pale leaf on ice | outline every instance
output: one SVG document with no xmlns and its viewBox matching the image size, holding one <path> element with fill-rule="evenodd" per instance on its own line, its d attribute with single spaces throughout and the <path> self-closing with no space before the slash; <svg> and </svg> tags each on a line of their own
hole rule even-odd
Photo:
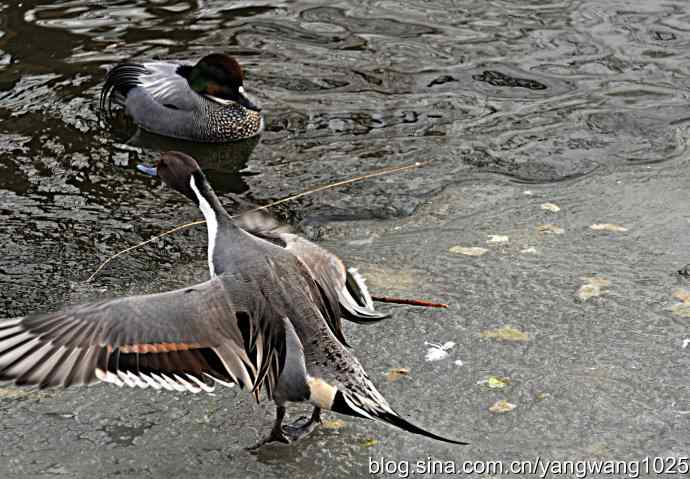
<svg viewBox="0 0 690 479">
<path fill-rule="evenodd" d="M 500 244 L 509 242 L 509 236 L 505 235 L 489 235 L 489 239 L 487 241 L 488 244 Z"/>
<path fill-rule="evenodd" d="M 505 387 L 510 383 L 510 379 L 501 377 L 493 376 L 489 376 L 488 378 L 480 381 L 476 384 L 485 385 L 489 388 L 494 389 L 501 389 Z"/>
<path fill-rule="evenodd" d="M 499 400 L 490 407 L 489 406 L 489 411 L 493 413 L 504 413 L 509 412 L 516 408 L 516 405 L 509 402 L 505 400 Z"/>
<path fill-rule="evenodd" d="M 409 368 L 391 368 L 386 372 L 386 377 L 389 382 L 394 382 L 407 375 L 411 372 Z"/>
<path fill-rule="evenodd" d="M 538 232 L 544 234 L 557 234 L 559 235 L 564 233 L 565 231 L 563 228 L 555 224 L 544 224 L 542 225 L 538 225 L 537 228 Z"/>
<path fill-rule="evenodd" d="M 521 342 L 525 342 L 529 340 L 528 333 L 519 330 L 509 325 L 503 327 L 491 330 L 487 330 L 480 332 L 480 336 L 486 338 L 490 338 L 502 341 Z"/>
<path fill-rule="evenodd" d="M 599 231 L 620 232 L 625 232 L 629 230 L 621 225 L 612 224 L 608 223 L 602 224 L 592 224 L 589 228 L 595 231 Z"/>
<path fill-rule="evenodd" d="M 583 302 L 593 297 L 597 297 L 607 293 L 606 289 L 610 283 L 608 279 L 599 277 L 586 277 L 582 278 L 585 282 L 578 290 L 577 295 Z"/>
<path fill-rule="evenodd" d="M 488 252 L 488 249 L 480 247 L 465 247 L 457 245 L 450 248 L 449 251 L 455 254 L 460 254 L 470 256 L 480 256 Z"/>
<path fill-rule="evenodd" d="M 559 212 L 561 208 L 557 205 L 553 203 L 544 203 L 542 204 L 541 205 L 541 209 L 552 212 Z"/>
</svg>

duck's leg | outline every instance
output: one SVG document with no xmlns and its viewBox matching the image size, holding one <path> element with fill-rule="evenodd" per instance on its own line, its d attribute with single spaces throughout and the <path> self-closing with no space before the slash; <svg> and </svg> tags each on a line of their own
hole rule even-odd
<svg viewBox="0 0 690 479">
<path fill-rule="evenodd" d="M 292 441 L 284 434 L 282 423 L 286 413 L 286 408 L 282 405 L 277 405 L 276 412 L 276 418 L 273 426 L 268 436 L 261 440 L 253 446 L 246 449 L 250 451 L 255 451 L 264 445 L 274 442 L 288 444 Z"/>
<path fill-rule="evenodd" d="M 282 427 L 283 432 L 286 433 L 290 440 L 294 442 L 311 433 L 321 422 L 320 414 L 321 410 L 319 407 L 315 407 L 310 418 L 303 416 L 291 424 L 283 426 Z"/>
</svg>

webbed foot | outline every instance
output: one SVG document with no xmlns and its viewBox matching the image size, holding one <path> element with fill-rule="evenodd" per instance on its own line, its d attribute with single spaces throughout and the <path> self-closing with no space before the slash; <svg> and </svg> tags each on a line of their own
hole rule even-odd
<svg viewBox="0 0 690 479">
<path fill-rule="evenodd" d="M 310 418 L 303 416 L 301 417 L 291 424 L 282 426 L 282 430 L 289 438 L 293 443 L 312 433 L 321 422 L 320 413 L 320 408 L 315 408 Z"/>
</svg>

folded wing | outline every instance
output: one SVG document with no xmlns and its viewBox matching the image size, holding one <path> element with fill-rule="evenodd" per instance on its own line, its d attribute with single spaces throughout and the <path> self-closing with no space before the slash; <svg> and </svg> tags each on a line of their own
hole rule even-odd
<svg viewBox="0 0 690 479">
<path fill-rule="evenodd" d="M 172 63 L 160 62 L 152 62 L 143 64 L 131 63 L 124 63 L 117 65 L 110 70 L 106 76 L 100 99 L 100 111 L 110 116 L 112 103 L 125 105 L 127 96 L 131 89 L 137 88 L 152 101 L 163 107 L 186 111 L 193 110 L 198 104 L 199 100 L 198 95 L 190 88 L 186 79 L 177 72 L 181 68 L 186 68 Z"/>
</svg>

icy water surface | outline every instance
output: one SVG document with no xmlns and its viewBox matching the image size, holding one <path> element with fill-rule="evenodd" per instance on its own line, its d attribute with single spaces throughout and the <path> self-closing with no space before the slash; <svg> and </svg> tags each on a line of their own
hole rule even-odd
<svg viewBox="0 0 690 479">
<path fill-rule="evenodd" d="M 686 149 L 690 119 L 690 3 L 683 1 L 346 1 L 338 2 L 51 1 L 0 2 L 0 317 L 11 317 L 102 297 L 176 288 L 207 277 L 203 229 L 188 230 L 114 261 L 92 284 L 83 281 L 109 255 L 172 226 L 201 216 L 184 199 L 134 169 L 167 148 L 193 153 L 230 206 L 232 193 L 260 203 L 369 170 L 427 160 L 432 165 L 408 174 L 380 178 L 302 199 L 277 212 L 364 271 L 375 293 L 443 300 L 451 305 L 446 312 L 395 307 L 395 318 L 374 327 L 348 327 L 347 335 L 380 389 L 403 415 L 436 432 L 472 442 L 466 447 L 447 445 L 360 420 L 329 423 L 297 446 L 265 449 L 256 457 L 243 451 L 271 426 L 273 406 L 255 404 L 234 388 L 209 397 L 125 390 L 105 386 L 44 392 L 0 387 L 0 477 L 365 477 L 371 460 L 413 461 L 548 460 L 640 460 L 647 456 L 681 457 L 690 451 L 690 279 L 677 272 L 690 262 L 690 160 Z M 106 130 L 98 124 L 96 104 L 105 69 L 126 58 L 194 60 L 211 50 L 235 54 L 246 68 L 247 86 L 264 107 L 268 130 L 257 140 L 210 148 L 134 133 L 124 124 Z M 446 357 L 427 362 L 428 343 L 447 344 Z M 384 373 L 404 366 L 410 374 L 390 383 Z M 502 399 L 516 407 L 504 414 L 490 411 Z"/>
</svg>

